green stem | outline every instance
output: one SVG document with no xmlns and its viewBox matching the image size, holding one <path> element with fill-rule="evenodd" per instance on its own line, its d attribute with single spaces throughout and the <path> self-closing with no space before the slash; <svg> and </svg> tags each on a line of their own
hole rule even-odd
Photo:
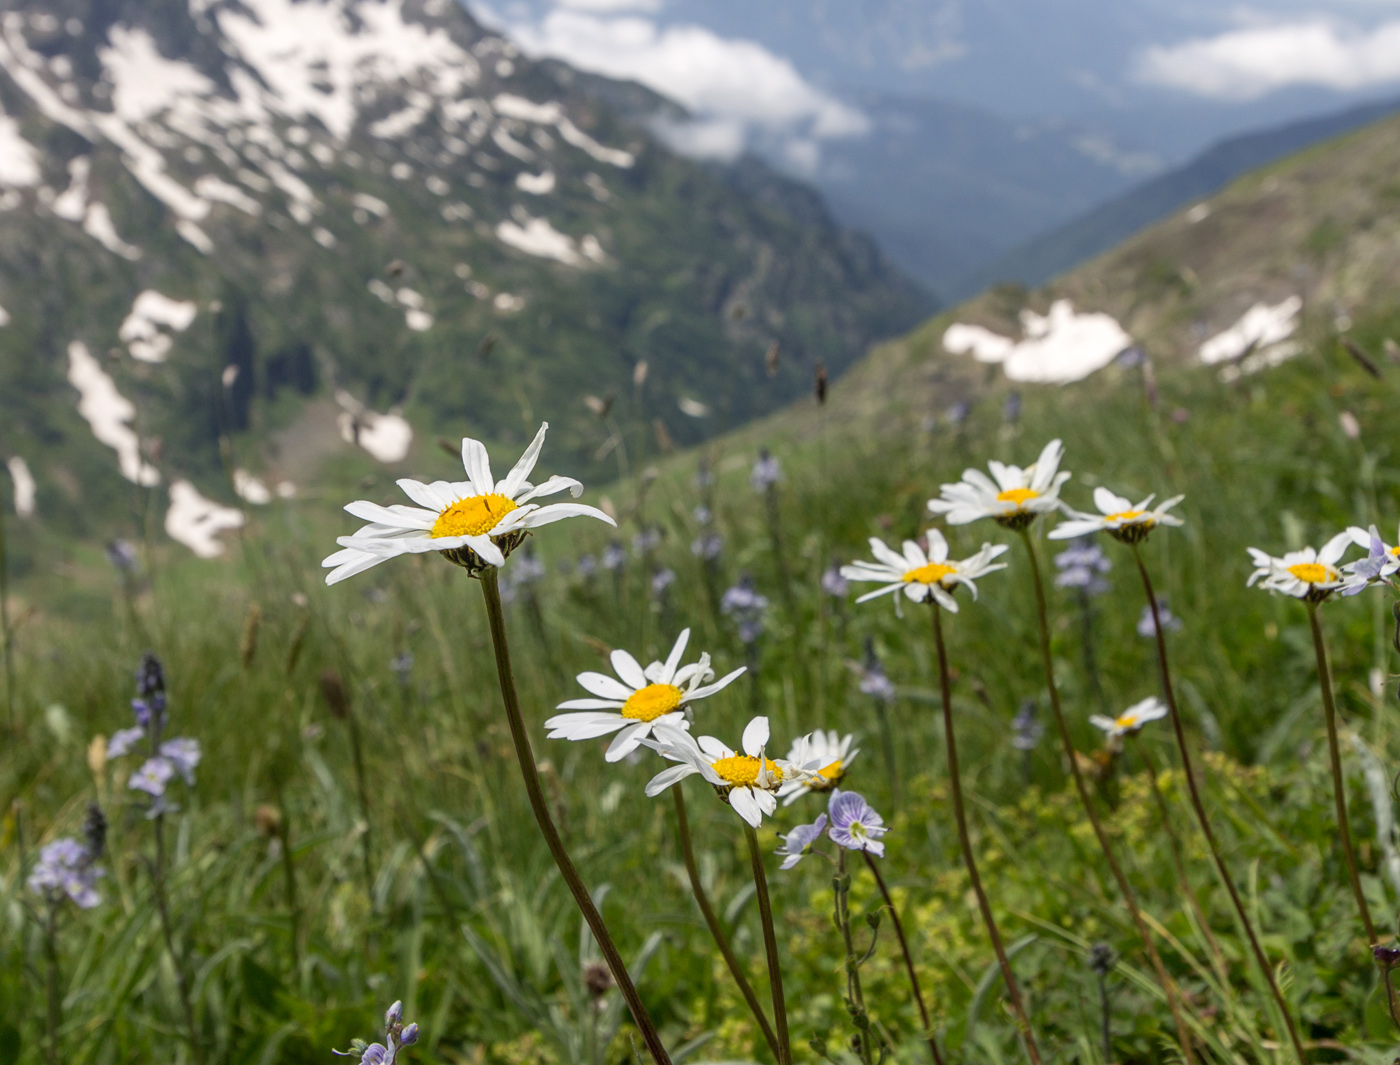
<svg viewBox="0 0 1400 1065">
<path fill-rule="evenodd" d="M 204 1049 L 198 1032 L 184 966 L 175 944 L 173 925 L 165 887 L 165 873 L 164 814 L 160 814 L 154 820 L 156 855 L 152 871 L 153 888 L 164 941 L 173 969 L 177 992 L 181 1007 L 193 1059 L 197 1065 L 201 1065 L 204 1060 Z"/>
<path fill-rule="evenodd" d="M 849 913 L 849 892 L 850 880 L 846 867 L 846 849 L 838 848 L 837 872 L 833 880 L 837 923 L 842 934 L 845 953 L 844 967 L 847 986 L 846 990 L 850 1011 L 856 1024 L 860 1058 L 864 1065 L 874 1065 L 871 1046 L 869 1017 L 865 1005 L 859 973 L 860 960 L 854 946 Z"/>
<path fill-rule="evenodd" d="M 745 834 L 749 852 L 763 932 L 778 1047 L 778 1065 L 791 1065 L 791 1052 L 785 1002 L 775 929 L 763 860 L 754 828 L 745 822 Z"/>
<path fill-rule="evenodd" d="M 753 988 L 735 954 L 704 889 L 692 844 L 682 784 L 678 783 L 670 789 L 673 796 L 676 811 L 678 835 L 685 866 L 693 893 L 711 935 L 740 991 L 754 1016 L 775 1059 L 780 1057 L 778 1040 Z"/>
<path fill-rule="evenodd" d="M 1251 951 L 1266 981 L 1272 996 L 1282 1016 L 1296 1056 L 1301 1065 L 1306 1065 L 1307 1057 L 1290 1011 L 1279 987 L 1273 970 L 1261 946 L 1242 900 L 1226 865 L 1201 797 L 1172 683 L 1160 613 L 1152 582 L 1137 544 L 1130 544 L 1152 616 L 1162 685 L 1180 755 L 1194 813 L 1209 847 L 1215 865 L 1251 947 Z"/>
<path fill-rule="evenodd" d="M 951 683 L 941 618 L 942 608 L 932 599 L 933 626 L 940 673 L 940 688 L 945 730 L 945 747 L 955 819 L 963 860 L 998 962 L 1016 1022 L 1022 1036 L 1027 1055 L 1033 1065 L 1041 1065 L 1040 1055 L 1015 976 L 1010 964 L 976 865 L 966 821 L 952 713 Z"/>
<path fill-rule="evenodd" d="M 1110 868 L 1121 895 L 1146 949 L 1159 983 L 1163 989 L 1175 1024 L 1186 1065 L 1193 1065 L 1194 1057 L 1190 1033 L 1182 1015 L 1176 985 L 1167 972 L 1155 944 L 1155 939 L 1142 915 L 1136 896 L 1115 854 L 1110 840 L 1101 822 L 1078 763 L 1077 755 L 1063 710 L 1054 671 L 1045 592 L 1037 554 L 1028 529 L 1022 529 L 1020 534 L 1030 562 L 1033 578 L 1042 662 L 1056 724 L 1079 798 Z"/>
<path fill-rule="evenodd" d="M 47 1010 L 46 1015 L 46 1059 L 49 1065 L 59 1065 L 59 1030 L 61 1026 L 62 1001 L 60 991 L 60 980 L 57 935 L 58 903 L 51 900 L 48 905 L 48 913 L 44 931 L 46 960 L 47 964 L 46 981 Z"/>
<path fill-rule="evenodd" d="M 281 858 L 284 880 L 285 898 L 289 916 L 294 971 L 299 977 L 301 961 L 300 950 L 300 939 L 301 917 L 294 860 L 290 835 L 289 815 L 279 795 L 278 802 L 282 819 L 280 828 Z"/>
<path fill-rule="evenodd" d="M 1326 650 L 1317 603 L 1308 602 L 1307 606 L 1326 721 L 1335 809 L 1351 887 L 1371 948 L 1377 944 L 1378 939 L 1360 881 L 1355 858 L 1345 798 L 1345 786 L 1340 756 L 1336 718 L 1336 710 Z"/>
<path fill-rule="evenodd" d="M 927 1039 L 933 1065 L 945 1065 L 937 1043 L 903 927 L 892 897 L 877 864 L 867 850 L 863 854 L 867 865 L 874 877 L 882 897 L 889 910 L 908 976 Z"/>
<path fill-rule="evenodd" d="M 488 566 L 480 577 L 492 639 L 502 696 L 515 751 L 533 814 L 560 873 L 591 931 L 656 1065 L 671 1065 L 670 1058 L 596 906 L 567 853 L 549 811 L 520 707 L 511 664 L 496 568 Z"/>
</svg>

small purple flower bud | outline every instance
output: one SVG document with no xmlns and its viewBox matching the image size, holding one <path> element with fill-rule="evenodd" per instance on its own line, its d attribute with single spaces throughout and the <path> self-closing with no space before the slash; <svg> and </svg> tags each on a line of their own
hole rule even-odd
<svg viewBox="0 0 1400 1065">
<path fill-rule="evenodd" d="M 1378 965 L 1385 971 L 1390 971 L 1400 965 L 1400 947 L 1393 946 L 1375 945 L 1373 949 L 1373 956 Z"/>
<path fill-rule="evenodd" d="M 407 1046 L 415 1044 L 419 1037 L 419 1025 L 415 1022 L 408 1025 L 404 1028 L 400 1036 L 399 1040 L 400 1046 Z"/>
<path fill-rule="evenodd" d="M 402 1021 L 403 1006 L 401 1000 L 394 1002 L 386 1012 L 385 1019 L 386 1028 Z"/>
</svg>

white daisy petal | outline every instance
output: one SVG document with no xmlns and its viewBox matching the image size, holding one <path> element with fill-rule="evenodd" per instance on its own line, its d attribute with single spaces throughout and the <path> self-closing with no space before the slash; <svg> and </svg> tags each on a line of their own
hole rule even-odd
<svg viewBox="0 0 1400 1065">
<path fill-rule="evenodd" d="M 769 719 L 765 716 L 758 716 L 751 720 L 744 730 L 741 742 L 741 746 L 745 753 L 756 758 L 770 739 Z"/>
<path fill-rule="evenodd" d="M 578 698 L 559 703 L 556 708 L 563 710 L 597 710 L 608 709 L 619 710 L 624 706 L 623 701 L 594 698 Z"/>
<path fill-rule="evenodd" d="M 670 684 L 674 678 L 682 656 L 688 644 L 691 632 L 689 627 L 681 631 L 662 669 L 658 683 Z"/>
<path fill-rule="evenodd" d="M 605 753 L 605 760 L 610 763 L 616 762 L 630 754 L 639 746 L 642 738 L 649 734 L 651 730 L 651 723 L 646 722 L 633 723 L 619 731 Z"/>
<path fill-rule="evenodd" d="M 615 700 L 620 704 L 630 697 L 636 689 L 627 687 L 616 679 L 601 673 L 589 671 L 579 674 L 576 679 L 580 686 L 593 695 L 604 699 Z"/>
<path fill-rule="evenodd" d="M 614 649 L 610 655 L 610 660 L 616 674 L 624 682 L 637 690 L 648 686 L 648 681 L 641 666 L 629 652 L 623 649 Z"/>
<path fill-rule="evenodd" d="M 730 805 L 740 817 L 754 828 L 760 827 L 762 820 L 762 812 L 756 800 L 755 792 L 746 787 L 735 787 L 728 795 Z"/>
<path fill-rule="evenodd" d="M 726 687 L 741 675 L 746 672 L 747 668 L 742 666 L 711 684 L 697 688 L 687 694 L 685 698 L 686 703 L 699 700 L 714 694 Z"/>
<path fill-rule="evenodd" d="M 630 724 L 629 720 L 616 713 L 592 712 L 587 711 L 553 716 L 545 722 L 545 727 L 551 730 L 548 738 L 563 738 L 573 740 L 582 740 L 591 739 L 610 734 Z"/>
<path fill-rule="evenodd" d="M 588 505 L 569 503 L 558 503 L 545 505 L 533 511 L 519 524 L 524 528 L 533 528 L 543 526 L 565 518 L 577 516 L 588 516 L 601 520 L 610 525 L 616 527 L 616 521 L 603 511 Z"/>
<path fill-rule="evenodd" d="M 529 446 L 497 489 L 499 493 L 514 501 L 537 463 L 545 438 L 549 423 L 544 422 Z"/>
<path fill-rule="evenodd" d="M 465 470 L 477 494 L 491 494 L 494 490 L 494 482 L 492 478 L 489 459 L 485 446 L 481 441 L 468 438 L 462 440 L 462 459 Z"/>
<path fill-rule="evenodd" d="M 411 499 L 420 506 L 440 513 L 457 499 L 446 499 L 431 485 L 424 484 L 415 480 L 404 478 L 396 481 L 397 486 Z"/>
<path fill-rule="evenodd" d="M 396 505 L 386 508 L 368 501 L 360 500 L 346 505 L 343 509 L 354 516 L 394 528 L 422 530 L 431 529 L 438 516 L 436 512 Z"/>
<path fill-rule="evenodd" d="M 684 778 L 697 772 L 698 768 L 688 763 L 683 763 L 665 769 L 652 778 L 646 786 L 645 793 L 648 797 L 654 797 Z"/>
<path fill-rule="evenodd" d="M 568 489 L 573 497 L 577 498 L 583 491 L 583 485 L 574 478 L 555 475 L 544 482 L 527 490 L 514 500 L 519 504 L 535 498 L 556 494 L 561 491 Z"/>
</svg>

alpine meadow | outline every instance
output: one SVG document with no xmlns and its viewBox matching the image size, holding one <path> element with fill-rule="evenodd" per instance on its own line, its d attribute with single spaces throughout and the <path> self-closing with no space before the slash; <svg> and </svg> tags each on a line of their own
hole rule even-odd
<svg viewBox="0 0 1400 1065">
<path fill-rule="evenodd" d="M 1249 173 L 1036 289 L 1004 283 L 945 310 L 801 186 L 749 157 L 726 167 L 678 154 L 661 131 L 681 110 L 647 89 L 530 56 L 447 0 L 0 0 L 0 679 L 0 1065 L 287 1065 L 345 1059 L 363 1065 L 795 1065 L 1388 1064 L 1400 1053 L 1400 118 L 1389 117 Z"/>
</svg>

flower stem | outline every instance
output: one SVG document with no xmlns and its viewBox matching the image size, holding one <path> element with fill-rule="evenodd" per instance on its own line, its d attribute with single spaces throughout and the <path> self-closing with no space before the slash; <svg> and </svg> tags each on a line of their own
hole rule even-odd
<svg viewBox="0 0 1400 1065">
<path fill-rule="evenodd" d="M 999 965 L 1016 1022 L 1023 1039 L 1027 1055 L 1032 1065 L 1041 1065 L 1040 1054 L 1024 1006 L 1019 987 L 1007 956 L 984 888 L 976 864 L 966 822 L 952 713 L 950 676 L 941 618 L 942 608 L 931 599 L 933 626 L 940 673 L 940 688 L 945 730 L 945 745 L 954 815 L 964 862 Z"/>
<path fill-rule="evenodd" d="M 877 864 L 867 850 L 863 854 L 867 865 L 874 877 L 882 897 L 889 910 L 897 939 L 899 943 L 914 998 L 919 1010 L 933 1065 L 946 1065 L 939 1049 L 901 921 L 891 895 Z"/>
<path fill-rule="evenodd" d="M 791 1052 L 780 964 L 778 955 L 776 935 L 762 855 L 754 828 L 745 822 L 745 834 L 750 857 L 763 932 L 778 1047 L 778 1065 L 791 1065 Z"/>
<path fill-rule="evenodd" d="M 858 1057 L 866 1065 L 874 1065 L 871 1045 L 869 1016 L 866 1010 L 859 973 L 860 959 L 855 950 L 851 927 L 849 908 L 849 896 L 850 880 L 846 866 L 846 850 L 842 848 L 838 850 L 837 870 L 833 881 L 836 922 L 842 934 L 845 953 L 844 969 L 846 976 L 846 995 L 849 1009 L 857 1028 Z"/>
<path fill-rule="evenodd" d="M 51 900 L 48 905 L 48 911 L 44 929 L 45 953 L 47 965 L 46 978 L 47 1009 L 46 1014 L 46 1060 L 49 1065 L 59 1065 L 60 1059 L 58 1042 L 62 1008 L 57 937 L 58 903 Z"/>
<path fill-rule="evenodd" d="M 1318 604 L 1309 602 L 1307 606 L 1326 721 L 1334 800 L 1341 841 L 1348 869 L 1350 884 L 1371 948 L 1378 943 L 1377 935 L 1361 885 L 1355 858 L 1345 798 L 1345 787 L 1340 755 L 1336 719 L 1336 710 L 1324 638 L 1319 615 Z"/>
<path fill-rule="evenodd" d="M 1130 544 L 1143 585 L 1148 605 L 1152 615 L 1162 683 L 1194 813 L 1208 845 L 1219 875 L 1227 890 L 1238 918 L 1250 944 L 1251 950 L 1282 1016 L 1298 1061 L 1305 1064 L 1308 1060 L 1291 1013 L 1279 987 L 1273 970 L 1260 944 L 1245 907 L 1223 858 L 1220 847 L 1206 812 L 1199 790 L 1171 678 L 1159 608 L 1150 576 L 1136 544 Z"/>
<path fill-rule="evenodd" d="M 624 963 L 586 887 L 570 859 L 549 812 L 520 707 L 512 670 L 496 569 L 488 566 L 480 578 L 485 601 L 503 700 L 517 758 L 534 816 L 562 876 L 592 933 L 656 1065 L 671 1065 L 668 1053 L 627 971 Z"/>
<path fill-rule="evenodd" d="M 778 1040 L 753 988 L 734 953 L 718 917 L 712 907 L 702 883 L 692 844 L 682 786 L 679 782 L 670 789 L 674 798 L 679 839 L 685 866 L 694 896 L 710 932 L 735 982 L 754 1016 L 775 1059 L 780 1057 Z"/>
<path fill-rule="evenodd" d="M 204 1060 L 204 1050 L 197 1028 L 184 965 L 176 947 L 172 920 L 165 885 L 165 871 L 164 816 L 163 812 L 154 819 L 156 855 L 152 870 L 153 888 L 164 941 L 172 964 L 177 992 L 180 1002 L 193 1058 L 196 1065 L 201 1065 Z"/>
<path fill-rule="evenodd" d="M 1110 840 L 1100 820 L 1082 773 L 1064 714 L 1054 673 L 1046 599 L 1037 554 L 1028 529 L 1022 529 L 1020 534 L 1031 564 L 1037 612 L 1041 656 L 1056 724 L 1079 798 L 1117 884 L 1121 896 L 1138 931 L 1158 980 L 1164 991 L 1175 1024 L 1186 1065 L 1193 1065 L 1194 1057 L 1189 1030 L 1182 1015 L 1177 987 L 1165 969 L 1151 932 L 1143 917 L 1134 892 L 1115 854 Z"/>
</svg>

